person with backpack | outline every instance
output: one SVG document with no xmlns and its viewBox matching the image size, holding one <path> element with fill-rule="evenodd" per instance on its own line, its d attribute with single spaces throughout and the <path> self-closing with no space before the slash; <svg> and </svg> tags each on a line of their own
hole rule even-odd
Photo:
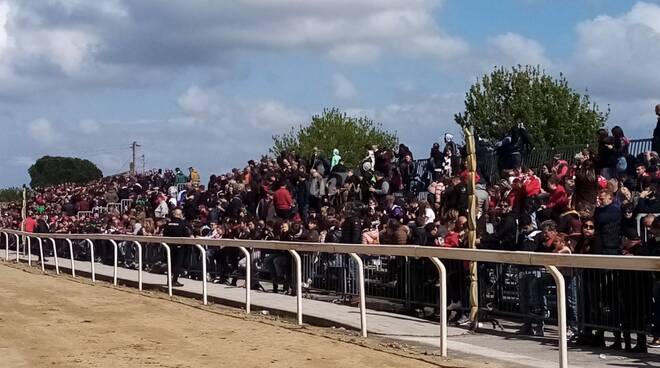
<svg viewBox="0 0 660 368">
<path fill-rule="evenodd" d="M 630 143 L 628 139 L 625 135 L 621 127 L 615 126 L 611 130 L 614 141 L 614 150 L 616 153 L 616 176 L 619 177 L 627 172 L 628 164 L 629 149 Z"/>
</svg>

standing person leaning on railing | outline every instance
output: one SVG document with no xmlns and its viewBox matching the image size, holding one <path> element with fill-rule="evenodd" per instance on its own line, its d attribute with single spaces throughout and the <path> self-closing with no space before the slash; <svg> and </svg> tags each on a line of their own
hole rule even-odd
<svg viewBox="0 0 660 368">
<path fill-rule="evenodd" d="M 520 306 L 524 319 L 524 323 L 519 333 L 529 335 L 544 336 L 544 329 L 545 319 L 549 316 L 545 293 L 545 289 L 554 283 L 552 276 L 543 272 L 538 275 L 532 267 L 520 281 Z M 542 223 L 540 227 L 543 235 L 541 238 L 532 235 L 531 229 L 524 229 L 530 233 L 524 240 L 522 246 L 528 251 L 567 254 L 572 254 L 568 241 L 567 235 L 558 232 L 556 223 L 550 219 Z M 577 302 L 576 287 L 571 269 L 563 269 L 562 273 L 570 279 L 567 285 L 567 310 L 569 329 L 568 338 L 571 339 L 577 335 Z"/>
<path fill-rule="evenodd" d="M 177 209 L 172 212 L 172 217 L 168 223 L 164 226 L 163 236 L 168 237 L 192 237 L 192 230 L 184 219 L 183 212 L 179 209 Z M 179 245 L 172 245 L 172 286 L 180 287 L 184 285 L 178 282 L 178 278 L 183 271 L 186 250 L 190 248 Z"/>
</svg>

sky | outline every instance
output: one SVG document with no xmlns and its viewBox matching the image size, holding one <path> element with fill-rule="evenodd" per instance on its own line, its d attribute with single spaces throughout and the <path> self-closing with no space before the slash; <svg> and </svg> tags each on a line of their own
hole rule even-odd
<svg viewBox="0 0 660 368">
<path fill-rule="evenodd" d="M 238 167 L 268 151 L 274 136 L 306 122 L 325 108 L 337 107 L 353 115 L 366 115 L 394 132 L 419 158 L 427 156 L 429 147 L 447 132 L 459 134 L 453 115 L 462 111 L 464 94 L 472 83 L 496 66 L 539 65 L 550 74 L 564 73 L 575 90 L 589 93 L 603 110 L 612 109 L 608 126 L 620 125 L 630 138 L 649 137 L 655 125 L 654 106 L 660 102 L 660 1 L 596 0 L 201 0 L 0 0 L 0 188 L 30 183 L 27 168 L 44 154 L 89 158 L 108 175 L 128 170 L 133 140 L 140 144 L 138 156 L 144 155 L 146 168 L 198 167 L 204 177 Z"/>
</svg>

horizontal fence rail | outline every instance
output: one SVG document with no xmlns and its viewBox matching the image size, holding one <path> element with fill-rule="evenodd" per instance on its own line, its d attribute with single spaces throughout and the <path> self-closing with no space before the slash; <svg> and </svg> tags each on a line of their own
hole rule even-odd
<svg viewBox="0 0 660 368">
<path fill-rule="evenodd" d="M 114 245 L 114 283 L 117 275 L 117 242 L 135 245 L 139 248 L 139 262 L 141 266 L 142 243 L 162 246 L 167 250 L 168 290 L 171 296 L 171 267 L 170 246 L 187 246 L 197 248 L 205 261 L 208 248 L 230 247 L 241 251 L 246 258 L 246 312 L 250 312 L 250 274 L 251 254 L 248 249 L 262 249 L 289 252 L 294 260 L 296 276 L 298 323 L 302 324 L 303 311 L 301 286 L 303 270 L 310 268 L 309 254 L 345 255 L 344 263 L 350 261 L 357 270 L 350 277 L 360 301 L 360 318 L 363 336 L 367 335 L 365 272 L 372 269 L 364 264 L 372 257 L 407 257 L 412 260 L 429 261 L 431 266 L 438 274 L 439 299 L 440 325 L 440 346 L 442 355 L 446 357 L 447 341 L 447 280 L 448 272 L 445 264 L 458 261 L 476 261 L 483 265 L 493 264 L 510 267 L 521 267 L 545 271 L 554 282 L 557 298 L 555 305 L 559 331 L 559 367 L 568 367 L 567 348 L 567 327 L 565 281 L 559 268 L 644 271 L 660 271 L 660 257 L 585 255 L 574 255 L 470 249 L 458 249 L 416 246 L 338 244 L 219 239 L 155 237 L 95 234 L 39 234 L 0 229 L 0 235 L 4 235 L 6 255 L 5 261 L 9 261 L 9 249 L 10 239 L 16 239 L 16 260 L 19 260 L 19 238 L 25 238 L 24 250 L 28 255 L 28 262 L 32 262 L 30 244 L 40 244 L 40 257 L 43 265 L 42 239 L 51 241 L 56 256 L 55 241 L 59 239 L 68 243 L 74 277 L 72 240 L 88 244 L 91 255 L 91 276 L 94 281 L 94 241 L 107 241 Z M 203 303 L 207 304 L 206 262 L 203 261 L 202 287 Z M 500 268 L 491 269 L 496 278 L 505 271 Z M 142 270 L 138 267 L 138 282 L 141 290 Z M 481 290 L 482 297 L 487 297 L 489 291 Z M 403 267 L 402 274 L 411 273 Z M 299 252 L 306 257 L 301 258 Z"/>
</svg>

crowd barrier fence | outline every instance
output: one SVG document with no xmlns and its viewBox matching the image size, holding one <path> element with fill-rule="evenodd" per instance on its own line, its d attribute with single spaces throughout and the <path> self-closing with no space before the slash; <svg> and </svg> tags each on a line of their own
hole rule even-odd
<svg viewBox="0 0 660 368">
<path fill-rule="evenodd" d="M 31 263 L 31 251 L 29 244 L 31 238 L 44 238 L 64 240 L 71 244 L 72 240 L 84 241 L 90 245 L 92 282 L 96 281 L 94 272 L 93 241 L 120 241 L 155 244 L 167 244 L 197 247 L 205 257 L 205 247 L 229 247 L 241 249 L 247 260 L 247 264 L 251 263 L 249 248 L 288 251 L 294 258 L 298 293 L 296 294 L 298 323 L 302 324 L 303 319 L 302 300 L 302 262 L 298 252 L 311 252 L 348 255 L 356 262 L 358 274 L 357 278 L 360 307 L 361 332 L 363 336 L 367 336 L 366 299 L 365 279 L 363 258 L 377 256 L 398 257 L 408 257 L 416 259 L 430 259 L 439 274 L 438 286 L 440 291 L 438 306 L 441 313 L 440 322 L 440 345 L 442 356 L 447 356 L 447 272 L 444 262 L 451 260 L 498 264 L 506 264 L 545 268 L 555 282 L 557 301 L 556 306 L 558 323 L 559 367 L 568 367 L 567 341 L 566 289 L 564 277 L 558 267 L 591 269 L 648 271 L 660 271 L 660 257 L 632 257 L 589 255 L 566 255 L 556 254 L 467 249 L 454 249 L 416 246 L 362 245 L 239 240 L 219 239 L 148 237 L 139 237 L 123 235 L 76 234 L 38 234 L 0 229 L 0 233 L 5 237 L 6 260 L 9 260 L 9 246 L 11 235 L 16 237 L 16 260 L 20 260 L 19 241 L 21 236 L 28 240 L 27 257 Z M 246 311 L 249 311 L 250 295 L 250 271 L 246 276 Z M 206 277 L 202 277 L 203 303 L 207 303 Z M 168 258 L 168 272 L 171 271 L 171 260 Z M 138 270 L 139 278 L 142 271 Z"/>
</svg>

